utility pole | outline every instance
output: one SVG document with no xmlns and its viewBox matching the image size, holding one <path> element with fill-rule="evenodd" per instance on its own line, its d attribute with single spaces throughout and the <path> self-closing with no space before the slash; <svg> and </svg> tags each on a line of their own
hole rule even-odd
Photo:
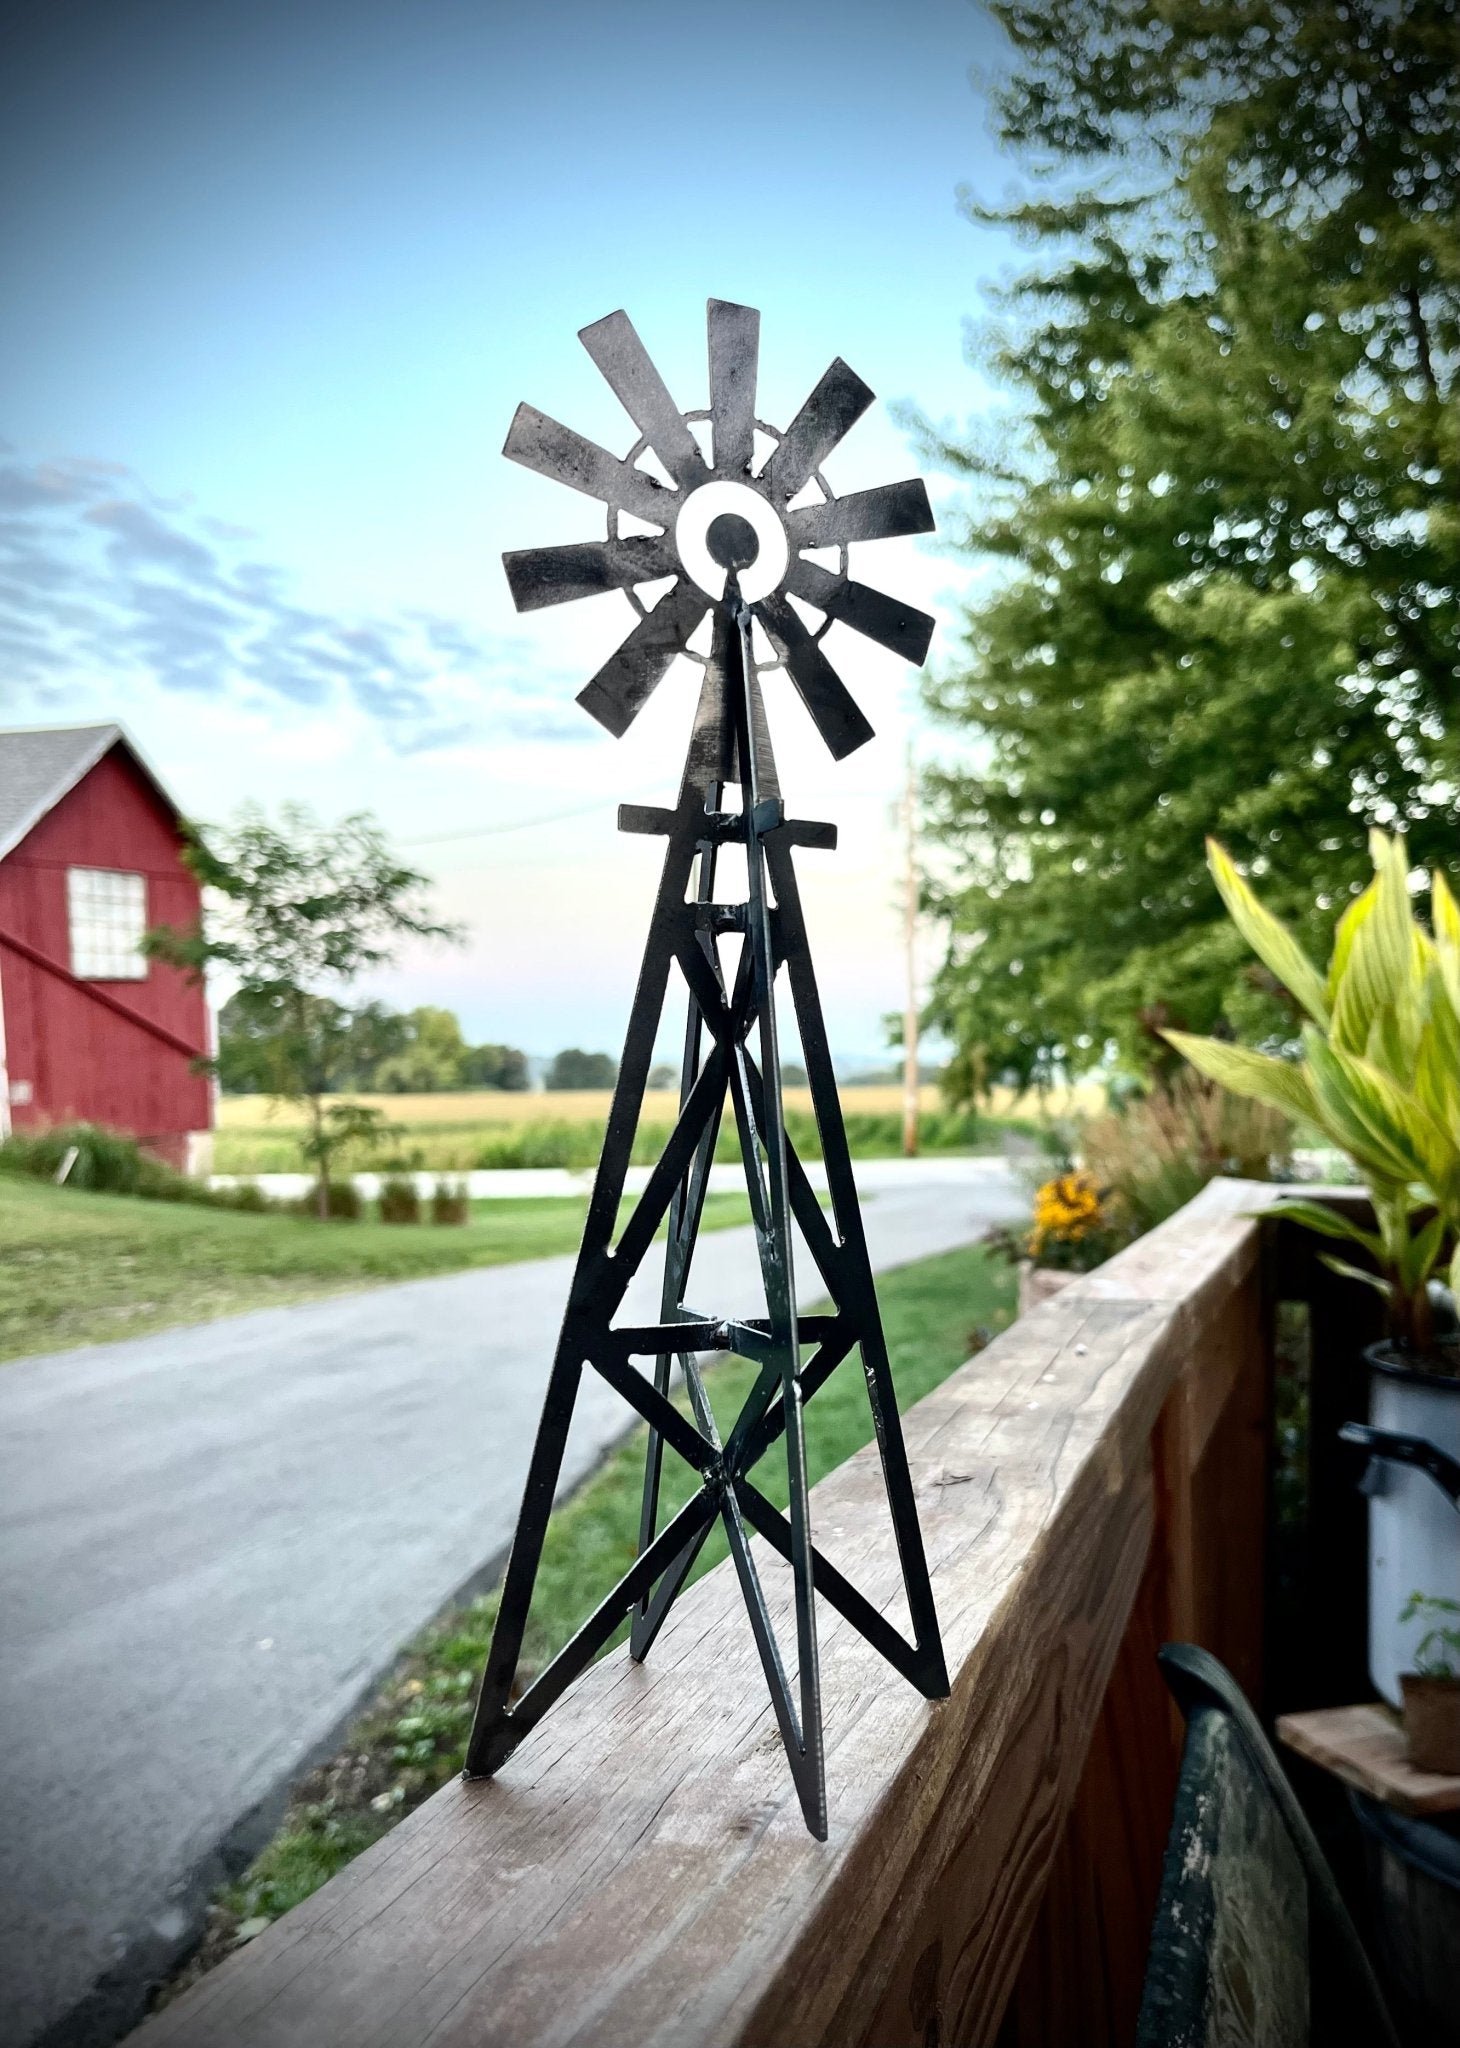
<svg viewBox="0 0 1460 2048">
<path fill-rule="evenodd" d="M 916 1157 L 919 1147 L 919 1007 L 917 981 L 917 927 L 919 892 L 916 860 L 917 840 L 917 780 L 912 735 L 908 736 L 904 798 L 904 853 L 903 928 L 906 983 L 903 1030 L 904 1039 L 902 1152 L 908 1157 Z"/>
</svg>

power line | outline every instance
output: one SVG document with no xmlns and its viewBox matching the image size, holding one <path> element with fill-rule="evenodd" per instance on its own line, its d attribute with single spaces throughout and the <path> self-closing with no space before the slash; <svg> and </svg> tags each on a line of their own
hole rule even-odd
<svg viewBox="0 0 1460 2048">
<path fill-rule="evenodd" d="M 620 799 L 599 799 L 589 804 L 565 811 L 488 826 L 468 828 L 421 837 L 402 839 L 399 844 L 406 847 L 432 845 L 456 840 L 504 835 L 571 820 L 618 806 Z"/>
</svg>

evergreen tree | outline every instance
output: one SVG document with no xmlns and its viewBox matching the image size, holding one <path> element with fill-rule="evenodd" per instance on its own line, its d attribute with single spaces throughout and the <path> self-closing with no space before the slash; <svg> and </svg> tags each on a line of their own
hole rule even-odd
<svg viewBox="0 0 1460 2048">
<path fill-rule="evenodd" d="M 1088 1064 L 1114 1042 L 1138 1066 L 1155 1057 L 1154 1024 L 1282 1036 L 1289 1025 L 1283 990 L 1253 980 L 1203 867 L 1203 835 L 1215 832 L 1315 947 L 1339 899 L 1363 886 L 1367 824 L 1404 825 L 1414 860 L 1460 872 L 1460 697 L 1456 669 L 1460 537 L 1456 370 L 1460 339 L 1460 44 L 1449 0 L 1008 0 L 993 7 L 1014 44 L 1015 64 L 995 103 L 1004 142 L 1052 180 L 1051 193 L 976 219 L 1005 222 L 1045 254 L 1009 296 L 1007 329 L 987 345 L 994 373 L 1023 395 L 1022 430 L 1003 448 L 937 444 L 974 487 L 968 545 L 1002 567 L 990 597 L 970 614 L 962 664 L 929 691 L 935 709 L 979 738 L 972 761 L 929 777 L 932 832 L 950 857 L 933 896 L 950 932 L 933 1015 L 955 1040 L 963 1086 Z"/>
</svg>

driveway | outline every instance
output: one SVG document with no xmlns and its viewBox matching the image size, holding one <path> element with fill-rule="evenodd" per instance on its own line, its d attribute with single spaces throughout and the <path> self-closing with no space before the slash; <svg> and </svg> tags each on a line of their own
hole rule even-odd
<svg viewBox="0 0 1460 2048">
<path fill-rule="evenodd" d="M 322 1751 L 403 1642 L 453 1596 L 498 1564 L 511 1532 L 573 1260 L 564 1257 L 431 1279 L 10 1364 L 0 1379 L 0 2042 L 110 2040 L 135 2014 L 139 1986 L 178 1953 L 221 1870 L 220 1849 L 250 1850 L 271 1825 L 281 1787 Z M 881 1270 L 961 1244 L 1026 1206 L 1009 1169 L 995 1160 L 932 1160 L 860 1168 L 872 1261 Z M 758 1277 L 752 1232 L 734 1228 L 702 1239 L 689 1298 L 709 1311 L 757 1313 Z M 625 1429 L 626 1409 L 595 1374 L 585 1372 L 564 1485 L 578 1480 Z M 658 1280 L 649 1271 L 631 1289 L 624 1319 L 658 1320 Z M 820 1291 L 803 1255 L 803 1304 Z"/>
</svg>

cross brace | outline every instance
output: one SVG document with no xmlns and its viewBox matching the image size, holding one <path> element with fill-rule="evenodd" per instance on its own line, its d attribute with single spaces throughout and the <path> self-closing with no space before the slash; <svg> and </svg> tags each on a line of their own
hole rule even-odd
<svg viewBox="0 0 1460 2048">
<path fill-rule="evenodd" d="M 623 806 L 620 829 L 666 838 L 664 862 L 584 1234 L 552 1367 L 467 1754 L 467 1776 L 491 1775 L 628 1619 L 631 1656 L 644 1659 L 714 1524 L 723 1525 L 807 1827 L 824 1840 L 827 1820 L 815 1594 L 819 1593 L 927 1698 L 947 1696 L 946 1672 L 900 1422 L 791 853 L 794 846 L 834 847 L 834 827 L 785 819 L 744 609 L 731 574 L 715 630 L 678 801 L 673 809 Z M 595 1369 L 649 1426 L 637 1560 L 567 1644 L 513 1702 L 512 1686 L 582 1371 Z M 909 1641 L 815 1547 L 811 1537 L 803 1409 L 855 1348 L 860 1352 L 913 1630 Z M 684 1295 L 726 1100 L 731 1105 L 758 1246 L 767 1315 L 731 1321 L 688 1308 Z M 616 1244 L 614 1236 L 656 1036 L 675 966 L 689 992 L 677 1123 Z M 782 971 L 794 1005 L 831 1198 L 830 1223 L 785 1128 L 774 990 Z M 789 1681 L 749 1538 L 758 1534 L 793 1570 L 797 1685 Z M 760 1368 L 739 1416 L 723 1441 L 706 1390 L 699 1358 L 735 1352 Z M 669 1218 L 659 1323 L 614 1327 L 625 1292 L 665 1217 Z M 793 1218 L 835 1305 L 831 1315 L 798 1316 L 793 1269 Z M 692 1499 L 660 1528 L 659 1488 L 666 1446 L 687 1462 L 701 1482 Z M 717 852 L 728 843 L 744 845 L 748 887 L 743 903 L 715 900 Z M 783 1441 L 790 1509 L 783 1514 L 750 1478 L 755 1465 Z M 739 936 L 742 950 L 732 971 L 721 963 L 718 940 Z M 676 1365 L 688 1391 L 689 1417 L 668 1396 Z M 740 809 L 721 808 L 727 787 L 737 786 Z"/>
</svg>

